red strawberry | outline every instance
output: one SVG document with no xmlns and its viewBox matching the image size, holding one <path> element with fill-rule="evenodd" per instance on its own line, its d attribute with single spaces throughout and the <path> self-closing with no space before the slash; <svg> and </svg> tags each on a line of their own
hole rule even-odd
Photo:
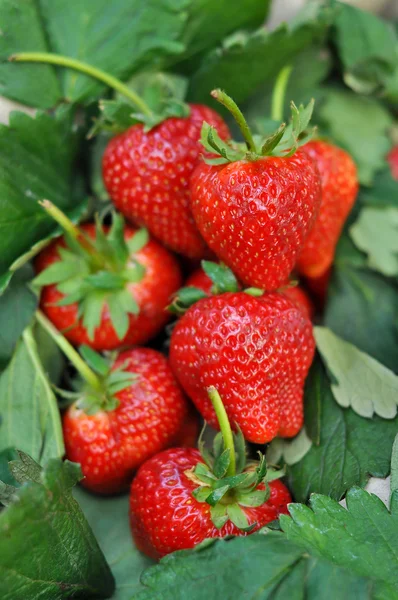
<svg viewBox="0 0 398 600">
<path fill-rule="evenodd" d="M 397 145 L 393 147 L 388 156 L 388 160 L 393 178 L 398 180 L 398 145 Z"/>
<path fill-rule="evenodd" d="M 188 413 L 186 418 L 172 445 L 174 447 L 195 447 L 199 436 L 200 430 L 200 426 L 199 415 L 194 407 L 190 404 Z"/>
<path fill-rule="evenodd" d="M 296 304 L 283 295 L 275 292 L 268 293 L 261 297 L 255 297 L 243 292 L 218 295 L 198 301 L 178 321 L 173 331 L 170 346 L 170 363 L 178 379 L 205 419 L 213 426 L 217 426 L 214 411 L 205 392 L 209 386 L 215 386 L 222 396 L 229 418 L 240 427 L 246 439 L 256 443 L 267 443 L 277 436 L 291 437 L 297 434 L 301 427 L 303 418 L 303 384 L 312 360 L 315 346 L 310 321 Z"/>
<path fill-rule="evenodd" d="M 143 240 L 138 246 L 135 242 L 137 231 L 130 227 L 119 225 L 119 242 L 115 247 L 118 253 L 125 244 L 120 266 L 115 260 L 115 269 L 106 266 L 98 268 L 90 263 L 90 256 L 79 257 L 78 249 L 65 252 L 66 242 L 63 236 L 50 244 L 36 259 L 35 266 L 39 276 L 35 281 L 42 286 L 40 305 L 43 311 L 58 329 L 65 332 L 65 336 L 76 345 L 86 344 L 98 350 L 110 350 L 126 345 L 143 344 L 159 332 L 169 319 L 165 309 L 172 294 L 179 288 L 181 281 L 179 266 L 175 258 L 156 242 Z M 80 231 L 96 241 L 99 229 L 91 223 L 82 226 Z M 64 277 L 65 271 L 61 258 L 70 265 L 70 279 Z M 53 265 L 61 265 L 60 273 L 52 273 Z M 104 226 L 103 231 L 111 236 L 113 231 Z M 136 246 L 136 251 L 130 251 L 129 246 Z M 81 279 L 77 278 L 81 268 Z"/>
<path fill-rule="evenodd" d="M 357 170 L 354 162 L 348 153 L 334 145 L 321 140 L 307 142 L 302 150 L 314 161 L 318 168 L 321 177 L 322 195 L 321 207 L 313 228 L 306 241 L 297 262 L 297 267 L 300 273 L 309 277 L 319 277 L 332 265 L 336 245 L 345 222 L 357 196 L 358 188 Z"/>
<path fill-rule="evenodd" d="M 315 308 L 310 298 L 306 292 L 301 287 L 297 286 L 290 286 L 282 290 L 282 293 L 295 303 L 304 313 L 311 321 L 315 312 Z"/>
<path fill-rule="evenodd" d="M 202 268 L 198 268 L 198 269 L 194 271 L 186 281 L 185 283 L 185 287 L 194 287 L 202 291 L 207 295 L 211 295 L 213 286 L 214 285 L 212 280 Z"/>
<path fill-rule="evenodd" d="M 284 125 L 274 134 L 258 143 L 252 136 L 242 114 L 230 98 L 217 89 L 212 94 L 230 110 L 236 119 L 246 140 L 246 145 L 228 144 L 219 139 L 213 128 L 205 124 L 202 134 L 202 142 L 207 150 L 220 155 L 215 159 L 210 157 L 196 167 L 191 180 L 191 199 L 193 215 L 199 230 L 210 248 L 225 264 L 229 266 L 243 283 L 267 290 L 277 289 L 286 281 L 292 269 L 316 218 L 320 202 L 320 186 L 319 175 L 311 159 L 301 150 L 295 151 L 299 144 L 299 139 L 311 116 L 312 106 L 293 110 L 293 125 L 288 134 Z"/>
<path fill-rule="evenodd" d="M 287 514 L 287 506 L 292 500 L 286 487 L 278 480 L 269 483 L 270 495 L 268 500 L 259 506 L 241 506 L 249 525 L 255 524 L 250 532 L 239 529 L 230 519 L 220 528 L 216 527 L 211 518 L 211 506 L 194 498 L 192 493 L 198 486 L 190 475 L 198 463 L 204 463 L 198 450 L 191 448 L 177 448 L 164 451 L 146 462 L 140 468 L 132 484 L 130 498 L 130 520 L 135 543 L 139 550 L 156 559 L 174 551 L 193 547 L 207 538 L 224 537 L 228 535 L 247 535 L 256 531 L 282 514 Z M 256 489 L 265 490 L 264 484 L 260 484 Z"/>
<path fill-rule="evenodd" d="M 103 176 L 106 187 L 115 205 L 129 220 L 147 227 L 152 234 L 168 247 L 191 258 L 200 258 L 206 255 L 206 246 L 197 229 L 190 211 L 189 190 L 189 180 L 203 150 L 199 140 L 203 121 L 207 121 L 216 127 L 221 137 L 225 139 L 229 137 L 228 127 L 217 113 L 204 105 L 190 105 L 190 116 L 183 118 L 169 118 L 146 133 L 142 124 L 136 124 L 110 141 L 103 156 Z"/>
<path fill-rule="evenodd" d="M 104 389 L 99 391 L 88 388 L 80 401 L 65 412 L 63 419 L 63 428 L 67 459 L 81 464 L 85 478 L 81 484 L 93 491 L 106 494 L 120 492 L 130 483 L 134 471 L 147 459 L 161 450 L 169 446 L 181 429 L 187 414 L 187 403 L 165 357 L 157 351 L 146 348 L 134 348 L 119 354 L 113 365 L 109 376 L 104 383 Z M 131 374 L 135 374 L 136 378 L 131 382 Z M 114 406 L 114 398 L 119 405 Z M 114 389 L 120 389 L 112 395 Z"/>
</svg>

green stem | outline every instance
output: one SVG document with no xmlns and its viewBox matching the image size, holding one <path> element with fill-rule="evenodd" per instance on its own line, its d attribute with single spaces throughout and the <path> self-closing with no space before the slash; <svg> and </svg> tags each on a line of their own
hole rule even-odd
<svg viewBox="0 0 398 600">
<path fill-rule="evenodd" d="M 274 86 L 272 97 L 271 118 L 276 121 L 283 121 L 284 111 L 284 105 L 287 86 L 292 70 L 292 65 L 288 65 L 282 68 L 277 77 L 276 82 Z"/>
<path fill-rule="evenodd" d="M 24 62 L 32 62 L 52 64 L 73 69 L 100 81 L 106 85 L 122 94 L 134 104 L 147 116 L 151 116 L 152 112 L 146 103 L 132 90 L 115 77 L 97 68 L 82 61 L 57 54 L 42 52 L 22 52 L 14 54 L 9 57 L 9 61 Z"/>
<path fill-rule="evenodd" d="M 84 361 L 78 353 L 66 339 L 54 326 L 40 310 L 36 310 L 36 319 L 50 336 L 83 378 L 91 387 L 98 391 L 102 391 L 103 389 L 102 382 Z"/>
<path fill-rule="evenodd" d="M 211 96 L 227 108 L 234 118 L 239 127 L 246 142 L 248 148 L 251 152 L 255 153 L 257 152 L 256 145 L 249 127 L 243 114 L 233 99 L 220 89 L 216 89 L 211 92 Z"/>
<path fill-rule="evenodd" d="M 215 387 L 210 387 L 206 390 L 214 408 L 223 438 L 225 449 L 229 449 L 230 453 L 230 463 L 226 475 L 229 476 L 234 476 L 236 473 L 236 461 L 234 440 L 228 417 L 221 398 Z"/>
</svg>

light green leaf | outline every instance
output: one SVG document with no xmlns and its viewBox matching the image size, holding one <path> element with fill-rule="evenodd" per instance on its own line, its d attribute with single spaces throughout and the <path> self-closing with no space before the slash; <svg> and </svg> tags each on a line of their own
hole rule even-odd
<svg viewBox="0 0 398 600">
<path fill-rule="evenodd" d="M 362 209 L 357 220 L 350 228 L 350 235 L 357 247 L 368 255 L 368 263 L 369 267 L 387 276 L 391 276 L 398 275 L 398 208 L 393 207 L 381 209 L 368 207 Z"/>
<path fill-rule="evenodd" d="M 26 483 L 16 491 L 19 500 L 12 503 L 0 513 L 0 597 L 4 600 L 23 600 L 40 598 L 55 600 L 68 599 L 75 596 L 97 599 L 111 597 L 114 587 L 114 581 L 108 566 L 95 538 L 77 503 L 72 497 L 71 489 L 81 478 L 81 471 L 79 465 L 58 459 L 51 459 L 40 475 L 40 479 Z"/>
<path fill-rule="evenodd" d="M 394 441 L 392 450 L 391 465 L 391 486 L 390 484 L 391 491 L 391 495 L 398 490 L 398 434 L 397 434 Z"/>
<path fill-rule="evenodd" d="M 31 328 L 24 330 L 22 338 L 18 344 L 11 360 L 6 369 L 0 376 L 0 412 L 2 419 L 0 426 L 0 450 L 11 447 L 17 447 L 25 452 L 38 462 L 44 463 L 51 457 L 59 457 L 64 455 L 64 448 L 60 416 L 55 397 L 45 371 L 46 366 L 41 363 L 35 339 Z"/>
<path fill-rule="evenodd" d="M 398 377 L 383 365 L 351 344 L 338 337 L 329 329 L 322 327 L 314 327 L 314 333 L 318 349 L 326 366 L 332 377 L 331 385 L 334 396 L 339 405 L 346 408 L 350 407 L 361 416 L 370 418 L 375 414 L 387 419 L 393 419 L 397 413 L 398 395 Z"/>
<path fill-rule="evenodd" d="M 306 432 L 305 428 L 302 428 L 299 434 L 292 440 L 288 440 L 280 438 L 275 438 L 267 448 L 266 458 L 268 463 L 273 464 L 277 464 L 282 460 L 288 465 L 293 465 L 300 461 L 305 456 L 312 446 L 312 443 Z"/>
<path fill-rule="evenodd" d="M 370 494 L 359 488 L 352 488 L 347 495 L 347 510 L 336 501 L 323 495 L 313 494 L 310 500 L 310 508 L 300 504 L 290 504 L 289 509 L 292 518 L 282 515 L 280 519 L 282 528 L 289 539 L 313 555 L 348 569 L 359 576 L 375 579 L 383 590 L 384 598 L 398 598 L 398 571 L 397 567 L 398 545 L 398 514 L 392 515 L 377 496 Z"/>
</svg>

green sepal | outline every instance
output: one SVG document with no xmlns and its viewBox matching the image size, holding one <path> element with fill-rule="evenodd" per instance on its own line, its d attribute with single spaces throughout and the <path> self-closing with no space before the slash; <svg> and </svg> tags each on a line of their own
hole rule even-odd
<svg viewBox="0 0 398 600">
<path fill-rule="evenodd" d="M 227 513 L 229 518 L 236 527 L 245 532 L 250 532 L 258 524 L 256 523 L 249 525 L 247 518 L 244 512 L 241 508 L 237 503 L 227 505 Z"/>
<path fill-rule="evenodd" d="M 286 474 L 286 466 L 285 466 L 281 469 L 273 469 L 271 468 L 267 469 L 267 474 L 266 472 L 265 480 L 266 482 L 270 482 L 281 478 L 285 476 Z"/>
<path fill-rule="evenodd" d="M 83 358 L 94 371 L 98 374 L 103 376 L 107 376 L 109 371 L 109 364 L 107 360 L 102 356 L 87 345 L 82 345 L 79 349 L 80 353 Z"/>
<path fill-rule="evenodd" d="M 201 481 L 210 485 L 215 481 L 217 480 L 215 476 L 214 475 L 205 464 L 201 463 L 197 463 L 193 472 L 196 477 Z"/>
<path fill-rule="evenodd" d="M 244 289 L 244 293 L 245 293 L 254 297 L 260 297 L 264 295 L 265 291 L 258 288 L 252 287 Z"/>
<path fill-rule="evenodd" d="M 213 469 L 212 468 L 214 461 L 214 457 L 212 457 L 211 453 L 208 451 L 206 447 L 203 439 L 204 433 L 206 429 L 206 422 L 205 422 L 200 433 L 198 441 L 198 448 L 201 455 L 205 463 L 209 469 Z"/>
<path fill-rule="evenodd" d="M 215 459 L 213 467 L 213 472 L 216 478 L 220 479 L 224 477 L 227 471 L 230 464 L 230 449 L 226 449 Z"/>
<path fill-rule="evenodd" d="M 229 485 L 225 485 L 215 489 L 210 493 L 206 499 L 206 501 L 209 505 L 214 506 L 223 498 L 228 491 L 229 491 L 230 487 Z"/>
<path fill-rule="evenodd" d="M 232 140 L 225 141 L 221 140 L 214 128 L 207 123 L 203 123 L 201 134 L 201 143 L 208 152 L 218 155 L 217 158 L 204 156 L 205 162 L 212 165 L 217 165 L 244 160 L 254 161 L 267 156 L 288 157 L 294 154 L 299 147 L 309 141 L 313 134 L 313 130 L 308 129 L 314 106 L 314 100 L 311 100 L 306 107 L 301 104 L 298 108 L 292 101 L 291 106 L 291 120 L 288 126 L 282 124 L 272 133 L 265 137 L 253 136 L 255 149 L 248 150 L 246 143 L 238 143 Z"/>
<path fill-rule="evenodd" d="M 243 493 L 237 492 L 236 499 L 239 505 L 250 507 L 256 507 L 260 506 L 266 502 L 269 499 L 270 493 L 268 485 L 265 490 L 255 490 L 249 493 Z"/>
<path fill-rule="evenodd" d="M 171 304 L 166 308 L 173 314 L 182 315 L 194 304 L 200 300 L 204 298 L 208 297 L 206 293 L 199 289 L 193 286 L 188 286 L 180 289 L 176 294 Z"/>
<path fill-rule="evenodd" d="M 221 432 L 219 432 L 214 436 L 213 443 L 213 455 L 215 460 L 220 456 L 224 449 L 224 441 Z"/>
<path fill-rule="evenodd" d="M 208 277 L 210 278 L 214 285 L 211 293 L 215 294 L 227 292 L 237 292 L 239 289 L 239 284 L 233 272 L 226 265 L 220 264 L 210 261 L 202 260 L 201 263 L 202 268 Z"/>
<path fill-rule="evenodd" d="M 236 469 L 237 473 L 241 473 L 246 465 L 246 444 L 245 439 L 241 430 L 238 425 L 236 427 L 237 431 L 234 434 L 234 440 L 236 459 Z"/>
<path fill-rule="evenodd" d="M 221 529 L 229 519 L 227 512 L 227 505 L 217 504 L 211 507 L 210 512 L 211 518 L 214 525 L 217 529 Z"/>
<path fill-rule="evenodd" d="M 133 254 L 143 249 L 149 240 L 149 234 L 146 228 L 142 228 L 136 232 L 132 237 L 127 240 L 127 244 L 129 252 Z"/>
</svg>

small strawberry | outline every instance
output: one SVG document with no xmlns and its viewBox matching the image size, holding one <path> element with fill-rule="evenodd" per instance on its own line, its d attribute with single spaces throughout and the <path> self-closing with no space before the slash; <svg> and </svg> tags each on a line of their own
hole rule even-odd
<svg viewBox="0 0 398 600">
<path fill-rule="evenodd" d="M 392 177 L 397 180 L 398 180 L 398 145 L 397 145 L 392 148 L 392 149 L 388 155 L 388 161 L 390 166 Z"/>
<path fill-rule="evenodd" d="M 86 344 L 97 350 L 109 350 L 132 344 L 143 344 L 159 332 L 168 320 L 166 307 L 172 294 L 178 289 L 181 279 L 179 267 L 175 258 L 156 242 L 148 239 L 145 230 L 138 231 L 124 225 L 122 217 L 114 214 L 112 227 L 103 227 L 101 223 L 84 225 L 79 229 L 68 222 L 69 233 L 51 243 L 36 259 L 35 266 L 39 275 L 34 281 L 41 289 L 40 307 L 58 329 L 65 332 L 65 336 L 76 345 Z"/>
<path fill-rule="evenodd" d="M 130 523 L 136 546 L 143 552 L 155 559 L 177 550 L 191 548 L 208 538 L 223 537 L 228 535 L 245 536 L 258 530 L 287 512 L 287 505 L 292 501 L 287 489 L 278 479 L 282 472 L 268 471 L 264 459 L 260 454 L 260 461 L 246 463 L 244 441 L 240 433 L 233 437 L 220 397 L 214 388 L 210 388 L 209 393 L 218 416 L 223 436 L 216 436 L 212 454 L 201 445 L 201 450 L 178 448 L 164 451 L 143 464 L 132 484 L 130 496 Z"/>
<path fill-rule="evenodd" d="M 190 208 L 189 180 L 203 150 L 199 140 L 202 125 L 205 120 L 215 127 L 222 139 L 230 138 L 228 128 L 221 117 L 211 109 L 203 105 L 190 105 L 188 115 L 183 118 L 168 118 L 147 132 L 143 124 L 137 124 L 110 140 L 103 157 L 103 177 L 105 185 L 116 207 L 132 222 L 145 226 L 154 236 L 171 249 L 192 258 L 201 258 L 207 254 L 206 246 L 195 225 Z"/>
<path fill-rule="evenodd" d="M 202 143 L 209 152 L 218 154 L 217 158 L 208 158 L 197 166 L 191 178 L 192 211 L 199 230 L 209 246 L 222 261 L 229 266 L 243 283 L 268 290 L 277 289 L 286 281 L 312 227 L 320 205 L 320 179 L 313 162 L 298 146 L 303 142 L 302 133 L 307 126 L 312 112 L 312 103 L 306 109 L 293 107 L 292 125 L 287 128 L 283 124 L 277 132 L 261 142 L 253 138 L 241 112 L 232 100 L 219 89 L 211 94 L 231 110 L 241 128 L 246 140 L 247 147 L 225 143 L 218 136 L 213 127 L 205 123 L 202 133 Z"/>
<path fill-rule="evenodd" d="M 322 199 L 319 213 L 311 232 L 305 242 L 297 261 L 297 268 L 301 274 L 312 278 L 321 276 L 332 264 L 337 243 L 345 222 L 354 203 L 358 192 L 358 185 L 357 170 L 354 162 L 349 154 L 331 143 L 320 140 L 315 140 L 307 143 L 302 149 L 315 163 L 319 171 L 321 179 Z"/>
<path fill-rule="evenodd" d="M 170 345 L 170 362 L 174 372 L 185 390 L 207 422 L 213 426 L 217 426 L 215 414 L 206 392 L 208 386 L 215 386 L 222 395 L 229 418 L 240 427 L 247 440 L 256 443 L 267 443 L 277 436 L 294 437 L 300 429 L 303 419 L 303 385 L 313 357 L 315 347 L 311 322 L 301 309 L 283 294 L 272 292 L 256 298 L 245 292 L 227 293 L 198 300 L 178 321 L 172 333 Z"/>
<path fill-rule="evenodd" d="M 124 490 L 130 483 L 134 472 L 145 460 L 171 445 L 179 434 L 187 417 L 188 405 L 165 357 L 157 351 L 146 348 L 133 348 L 117 354 L 110 367 L 104 358 L 87 346 L 81 347 L 82 359 L 65 338 L 61 336 L 44 314 L 38 311 L 37 319 L 75 366 L 84 383 L 79 382 L 79 392 L 65 392 L 68 398 L 72 397 L 75 401 L 63 414 L 63 431 L 67 459 L 80 464 L 84 477 L 82 484 L 92 491 L 103 494 L 113 494 Z"/>
</svg>

